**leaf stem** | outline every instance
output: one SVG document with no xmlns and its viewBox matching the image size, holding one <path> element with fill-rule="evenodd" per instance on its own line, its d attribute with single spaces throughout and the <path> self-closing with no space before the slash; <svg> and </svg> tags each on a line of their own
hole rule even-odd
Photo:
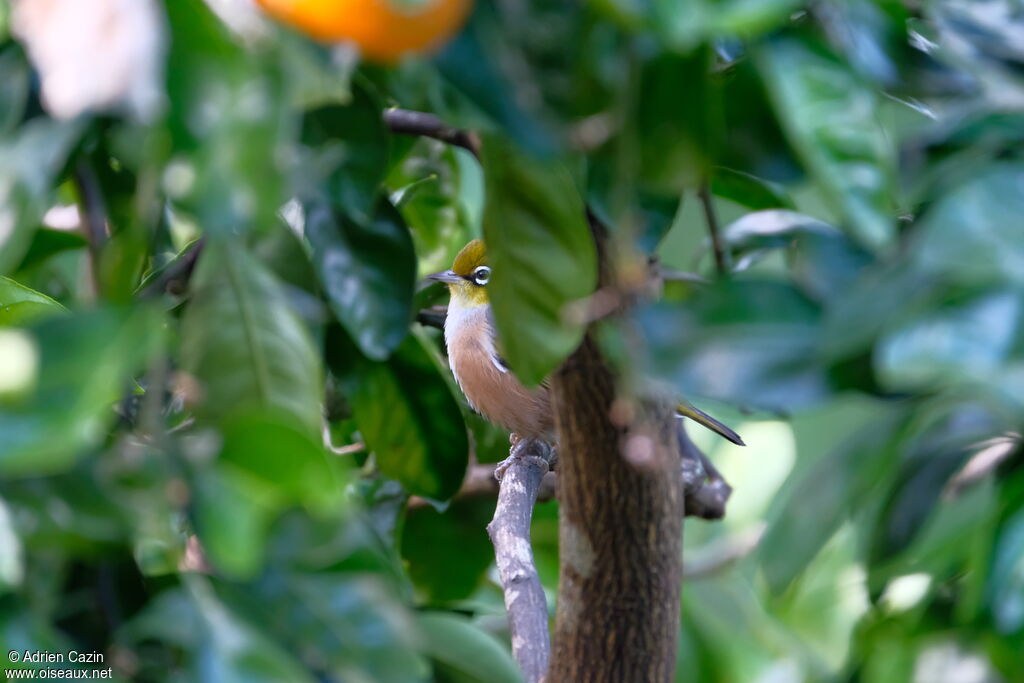
<svg viewBox="0 0 1024 683">
<path fill-rule="evenodd" d="M 709 179 L 705 178 L 701 183 L 698 189 L 698 196 L 702 206 L 708 231 L 711 241 L 717 273 L 722 277 L 728 277 L 730 270 L 729 255 L 721 239 L 718 222 L 713 203 Z"/>
</svg>

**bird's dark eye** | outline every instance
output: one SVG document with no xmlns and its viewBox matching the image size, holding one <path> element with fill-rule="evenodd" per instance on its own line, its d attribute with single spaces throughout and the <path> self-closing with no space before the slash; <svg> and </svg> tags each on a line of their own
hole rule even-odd
<svg viewBox="0 0 1024 683">
<path fill-rule="evenodd" d="M 472 281 L 477 285 L 482 286 L 487 284 L 491 271 L 490 267 L 484 266 L 480 266 L 473 271 L 472 276 Z"/>
</svg>

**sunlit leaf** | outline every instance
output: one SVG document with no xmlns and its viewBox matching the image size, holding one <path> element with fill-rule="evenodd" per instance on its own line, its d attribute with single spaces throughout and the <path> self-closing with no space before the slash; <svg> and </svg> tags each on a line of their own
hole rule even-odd
<svg viewBox="0 0 1024 683">
<path fill-rule="evenodd" d="M 454 614 L 439 612 L 422 613 L 418 618 L 419 630 L 425 642 L 424 650 L 441 668 L 446 674 L 445 679 L 459 681 L 490 681 L 505 683 L 516 683 L 522 680 L 520 672 L 509 652 L 491 636 L 475 626 L 465 618 Z"/>
<path fill-rule="evenodd" d="M 9 326 L 23 326 L 37 319 L 55 313 L 66 312 L 66 308 L 58 302 L 47 296 L 23 285 L 9 278 L 0 276 L 0 327 Z"/>
</svg>

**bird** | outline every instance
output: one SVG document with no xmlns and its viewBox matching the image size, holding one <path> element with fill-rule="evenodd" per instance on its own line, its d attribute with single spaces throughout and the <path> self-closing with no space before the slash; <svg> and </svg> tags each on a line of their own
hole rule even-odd
<svg viewBox="0 0 1024 683">
<path fill-rule="evenodd" d="M 476 238 L 465 245 L 456 256 L 451 269 L 429 275 L 429 279 L 445 283 L 451 295 L 444 326 L 444 335 L 450 368 L 470 407 L 493 423 L 522 438 L 556 442 L 556 436 L 548 381 L 544 380 L 537 387 L 529 388 L 520 382 L 501 356 L 498 348 L 496 329 L 487 289 L 491 274 L 484 241 Z M 691 419 L 736 444 L 745 445 L 739 435 L 727 426 L 685 401 L 678 401 L 676 408 L 678 415 Z"/>
</svg>

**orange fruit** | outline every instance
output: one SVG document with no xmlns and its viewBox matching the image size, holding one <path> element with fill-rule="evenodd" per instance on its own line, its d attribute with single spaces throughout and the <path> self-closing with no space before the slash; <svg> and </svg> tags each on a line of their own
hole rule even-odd
<svg viewBox="0 0 1024 683">
<path fill-rule="evenodd" d="M 407 53 L 419 53 L 438 48 L 451 39 L 464 23 L 474 0 L 257 0 L 267 11 L 278 19 L 299 29 L 316 39 L 327 42 L 350 41 L 358 46 L 363 56 L 378 62 L 394 62 Z"/>
</svg>

